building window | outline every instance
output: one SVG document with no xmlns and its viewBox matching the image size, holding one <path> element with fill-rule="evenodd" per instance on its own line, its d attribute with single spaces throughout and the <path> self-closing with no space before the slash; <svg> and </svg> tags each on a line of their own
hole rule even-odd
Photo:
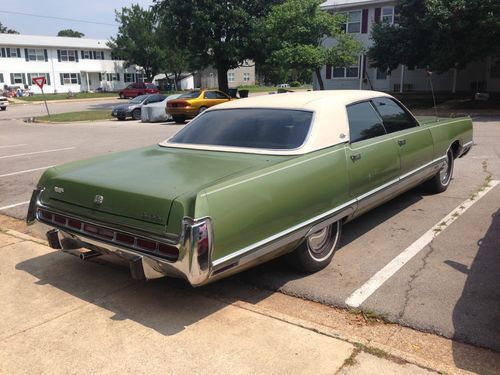
<svg viewBox="0 0 500 375">
<path fill-rule="evenodd" d="M 78 73 L 63 73 L 61 74 L 62 80 L 62 84 L 66 85 L 67 84 L 79 84 Z"/>
<path fill-rule="evenodd" d="M 383 7 L 381 13 L 381 19 L 382 23 L 389 24 L 393 24 L 394 22 L 394 8 L 392 7 Z"/>
<path fill-rule="evenodd" d="M 102 51 L 94 51 L 94 58 L 97 60 L 104 60 L 104 52 Z"/>
<path fill-rule="evenodd" d="M 350 11 L 352 12 L 343 13 L 346 18 L 346 23 L 344 27 L 344 30 L 348 33 L 360 33 L 361 29 L 361 11 Z"/>
<path fill-rule="evenodd" d="M 3 73 L 0 73 L 0 83 L 4 83 L 4 78 Z"/>
<path fill-rule="evenodd" d="M 233 72 L 229 72 L 228 75 L 228 82 L 235 82 L 235 73 Z"/>
<path fill-rule="evenodd" d="M 31 61 L 45 61 L 44 49 L 27 49 L 28 55 L 28 60 Z"/>
<path fill-rule="evenodd" d="M 34 78 L 39 77 L 45 77 L 46 81 L 46 85 L 51 85 L 50 76 L 50 74 L 48 73 L 28 73 L 28 83 L 29 85 L 33 85 L 35 83 L 31 80 Z"/>
<path fill-rule="evenodd" d="M 21 73 L 13 73 L 11 76 L 12 83 L 13 85 L 18 84 L 23 84 L 24 82 L 23 78 L 23 74 Z"/>
<path fill-rule="evenodd" d="M 21 51 L 16 48 L 10 48 L 6 49 L 10 52 L 10 57 L 16 58 L 17 57 L 21 57 L 20 52 Z"/>
<path fill-rule="evenodd" d="M 60 53 L 60 60 L 64 62 L 72 62 L 76 61 L 75 51 L 73 50 L 61 50 Z"/>
<path fill-rule="evenodd" d="M 334 67 L 333 70 L 333 78 L 358 78 L 359 74 L 359 69 L 357 65 L 353 65 L 355 66 L 345 67 Z"/>
<path fill-rule="evenodd" d="M 135 82 L 135 74 L 133 73 L 124 73 L 124 82 Z"/>
<path fill-rule="evenodd" d="M 106 76 L 106 80 L 109 81 L 120 81 L 120 77 L 119 73 L 107 73 Z"/>
<path fill-rule="evenodd" d="M 82 59 L 92 59 L 92 51 L 85 50 L 83 51 L 82 52 Z"/>
<path fill-rule="evenodd" d="M 138 82 L 142 82 L 140 83 L 144 82 L 145 78 L 144 79 L 144 74 L 142 73 L 138 73 L 136 76 L 136 81 Z"/>
<path fill-rule="evenodd" d="M 249 82 L 250 80 L 250 73 L 246 72 L 244 72 L 243 75 L 243 81 L 245 82 Z"/>
<path fill-rule="evenodd" d="M 376 70 L 376 79 L 379 80 L 385 80 L 390 74 L 389 72 L 378 68 Z"/>
</svg>

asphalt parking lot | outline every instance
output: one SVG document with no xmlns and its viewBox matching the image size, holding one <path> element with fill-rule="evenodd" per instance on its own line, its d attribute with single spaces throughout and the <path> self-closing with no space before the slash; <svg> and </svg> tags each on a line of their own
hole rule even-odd
<svg viewBox="0 0 500 375">
<path fill-rule="evenodd" d="M 500 180 L 500 118 L 479 118 L 474 121 L 475 146 L 469 154 L 456 162 L 453 182 L 447 192 L 437 195 L 426 195 L 417 188 L 376 209 L 345 226 L 341 248 L 328 268 L 316 274 L 307 276 L 297 273 L 280 259 L 234 277 L 265 289 L 273 290 L 334 306 L 358 309 L 410 327 L 500 351 L 500 289 L 500 274 L 496 271 L 500 260 L 500 186 L 493 183 L 478 195 L 474 195 L 490 180 Z M 24 219 L 31 191 L 45 168 L 57 164 L 155 143 L 166 138 L 181 128 L 173 124 L 142 124 L 134 121 L 120 122 L 114 121 L 85 124 L 29 124 L 15 120 L 0 122 L 0 213 Z M 403 254 L 408 254 L 408 248 L 414 253 L 392 273 L 386 267 Z M 34 258 L 28 266 L 36 270 Z M 218 284 L 206 288 L 212 291 Z M 453 222 L 444 220 L 449 215 Z M 56 257 L 69 257 L 57 253 Z"/>
</svg>

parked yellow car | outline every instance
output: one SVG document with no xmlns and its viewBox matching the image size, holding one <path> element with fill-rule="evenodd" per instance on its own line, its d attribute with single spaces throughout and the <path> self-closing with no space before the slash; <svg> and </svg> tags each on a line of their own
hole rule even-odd
<svg viewBox="0 0 500 375">
<path fill-rule="evenodd" d="M 226 102 L 231 100 L 231 97 L 219 90 L 193 90 L 182 95 L 178 98 L 167 102 L 166 113 L 171 116 L 176 123 L 183 123 L 187 119 L 191 119 L 208 108 L 218 104 Z"/>
</svg>

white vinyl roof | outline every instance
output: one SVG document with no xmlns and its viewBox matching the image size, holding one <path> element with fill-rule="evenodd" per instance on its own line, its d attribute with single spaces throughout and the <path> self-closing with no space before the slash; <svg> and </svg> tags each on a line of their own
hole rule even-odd
<svg viewBox="0 0 500 375">
<path fill-rule="evenodd" d="M 381 3 L 396 2 L 389 0 L 327 0 L 320 5 L 320 8 L 324 10 L 331 9 L 337 9 L 354 7 L 359 6 L 365 6 L 376 5 Z"/>
<path fill-rule="evenodd" d="M 318 150 L 348 141 L 349 137 L 349 131 L 346 106 L 356 102 L 383 96 L 390 97 L 390 95 L 382 92 L 363 90 L 325 90 L 323 91 L 314 91 L 253 96 L 249 98 L 232 100 L 210 108 L 206 112 L 212 111 L 249 108 L 292 109 L 310 111 L 314 113 L 312 125 L 308 138 L 302 147 L 294 150 L 277 150 L 257 149 L 203 145 L 179 144 L 171 143 L 167 140 L 159 145 L 162 146 L 195 149 L 249 153 L 281 155 L 298 155 Z"/>
<path fill-rule="evenodd" d="M 9 34 L 0 33 L 0 45 L 3 46 L 32 47 L 56 47 L 80 49 L 100 49 L 111 50 L 107 45 L 108 41 L 104 40 L 80 38 L 68 37 L 47 36 L 33 35 Z"/>
</svg>

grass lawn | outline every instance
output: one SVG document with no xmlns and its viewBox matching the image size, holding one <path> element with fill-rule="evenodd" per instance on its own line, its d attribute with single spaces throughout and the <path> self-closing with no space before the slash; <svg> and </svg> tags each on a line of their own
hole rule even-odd
<svg viewBox="0 0 500 375">
<path fill-rule="evenodd" d="M 35 117 L 35 121 L 48 122 L 65 122 L 86 121 L 107 120 L 112 119 L 111 112 L 110 110 L 100 110 L 96 111 L 91 111 L 71 112 L 51 115 L 49 120 L 49 116 L 43 116 Z"/>
<path fill-rule="evenodd" d="M 113 98 L 117 98 L 119 94 L 112 92 L 107 92 L 103 93 L 75 93 L 70 98 L 67 93 L 60 93 L 56 94 L 50 93 L 45 94 L 45 98 L 47 101 L 54 100 L 76 99 L 97 98 L 107 98 L 105 97 Z M 40 94 L 36 94 L 32 96 L 21 97 L 17 97 L 16 99 L 28 102 L 39 101 L 44 101 L 44 96 Z"/>
</svg>

